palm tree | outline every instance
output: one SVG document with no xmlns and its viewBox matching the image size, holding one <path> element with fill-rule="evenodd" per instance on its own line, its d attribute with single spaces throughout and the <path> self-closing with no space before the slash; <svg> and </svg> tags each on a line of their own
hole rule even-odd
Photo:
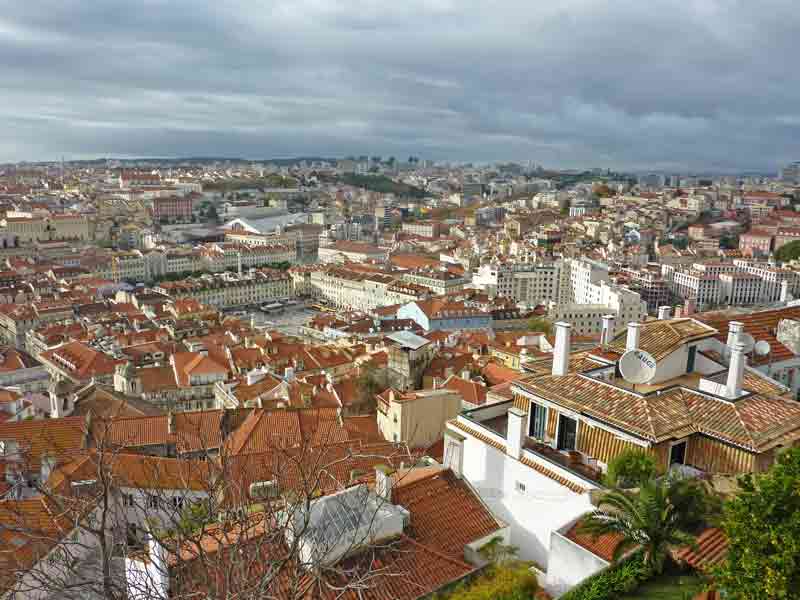
<svg viewBox="0 0 800 600">
<path fill-rule="evenodd" d="M 647 481 L 636 493 L 614 490 L 604 496 L 599 507 L 589 517 L 585 518 L 581 526 L 581 532 L 596 538 L 607 534 L 621 536 L 621 540 L 615 549 L 613 557 L 615 561 L 631 549 L 642 548 L 644 555 L 644 561 L 654 573 L 661 574 L 669 550 L 674 547 L 694 544 L 694 537 L 689 533 L 696 525 L 696 516 L 689 513 L 690 506 L 684 501 L 687 482 L 668 479 Z"/>
</svg>

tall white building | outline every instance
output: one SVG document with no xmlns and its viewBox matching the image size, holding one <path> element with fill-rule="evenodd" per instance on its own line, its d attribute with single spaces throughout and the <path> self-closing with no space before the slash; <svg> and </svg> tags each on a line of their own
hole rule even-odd
<svg viewBox="0 0 800 600">
<path fill-rule="evenodd" d="M 549 263 L 527 262 L 514 263 L 494 261 L 481 267 L 473 278 L 473 283 L 488 292 L 529 304 L 547 304 L 550 308 L 550 317 L 556 320 L 568 320 L 574 324 L 576 333 L 580 335 L 592 335 L 602 331 L 602 315 L 613 314 L 620 325 L 644 319 L 648 309 L 639 294 L 629 289 L 611 283 L 607 265 L 598 262 L 586 260 L 565 259 Z"/>
</svg>

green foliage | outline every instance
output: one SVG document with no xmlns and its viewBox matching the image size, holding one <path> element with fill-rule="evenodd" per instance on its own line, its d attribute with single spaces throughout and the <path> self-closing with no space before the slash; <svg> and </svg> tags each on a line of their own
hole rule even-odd
<svg viewBox="0 0 800 600">
<path fill-rule="evenodd" d="M 490 567 L 478 578 L 468 583 L 461 583 L 447 592 L 434 596 L 434 600 L 531 600 L 539 589 L 535 575 L 531 572 L 528 564 L 521 562 L 513 562 Z"/>
<path fill-rule="evenodd" d="M 800 258 L 800 240 L 796 240 L 788 243 L 782 246 L 775 251 L 775 258 L 781 262 L 788 262 Z"/>
<path fill-rule="evenodd" d="M 185 536 L 192 536 L 214 521 L 208 503 L 204 501 L 189 504 L 182 512 L 180 520 L 176 526 L 177 530 Z"/>
<path fill-rule="evenodd" d="M 502 564 L 515 559 L 518 553 L 518 547 L 504 544 L 502 537 L 494 537 L 479 549 L 479 553 L 488 561 L 494 564 Z"/>
<path fill-rule="evenodd" d="M 560 600 L 612 600 L 617 598 L 619 594 L 630 592 L 635 590 L 645 581 L 651 577 L 653 573 L 643 555 L 639 553 L 622 562 L 616 564 L 588 578 L 560 597 Z"/>
<path fill-rule="evenodd" d="M 366 363 L 360 368 L 360 373 L 356 381 L 356 386 L 358 390 L 361 404 L 368 410 L 374 409 L 376 405 L 375 395 L 385 390 L 388 386 L 388 379 L 385 370 L 379 369 L 370 363 Z"/>
<path fill-rule="evenodd" d="M 609 464 L 607 473 L 605 477 L 605 482 L 609 487 L 628 488 L 634 488 L 656 477 L 656 465 L 654 457 L 646 451 L 637 449 L 627 449 L 616 456 Z"/>
<path fill-rule="evenodd" d="M 800 448 L 794 448 L 779 455 L 775 464 L 767 473 L 760 475 L 745 475 L 740 480 L 740 492 L 724 506 L 722 525 L 730 544 L 727 559 L 713 574 L 729 600 L 747 600 L 757 598 L 782 599 L 796 598 L 800 585 Z"/>
<path fill-rule="evenodd" d="M 532 332 L 540 332 L 546 335 L 552 335 L 553 331 L 553 324 L 548 320 L 544 318 L 533 318 L 528 321 L 528 330 Z"/>
<path fill-rule="evenodd" d="M 341 176 L 340 179 L 343 183 L 354 186 L 381 193 L 392 193 L 401 196 L 408 196 L 418 198 L 424 198 L 426 194 L 425 190 L 402 183 L 396 182 L 388 177 L 380 175 L 365 175 L 347 174 Z"/>
<path fill-rule="evenodd" d="M 597 537 L 607 534 L 622 536 L 615 550 L 613 559 L 617 560 L 632 548 L 641 548 L 645 562 L 652 572 L 659 574 L 663 571 L 664 562 L 672 547 L 694 544 L 694 537 L 689 533 L 695 525 L 696 516 L 684 514 L 687 504 L 672 501 L 679 493 L 681 482 L 667 479 L 644 482 L 636 494 L 615 489 L 604 496 L 598 509 L 583 521 L 581 528 L 584 533 Z"/>
</svg>

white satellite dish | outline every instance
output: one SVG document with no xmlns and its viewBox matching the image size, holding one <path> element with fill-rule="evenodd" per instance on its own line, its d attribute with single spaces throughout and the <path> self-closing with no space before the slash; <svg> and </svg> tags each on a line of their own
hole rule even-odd
<svg viewBox="0 0 800 600">
<path fill-rule="evenodd" d="M 635 349 L 624 353 L 618 362 L 618 366 L 623 378 L 628 382 L 632 384 L 645 384 L 652 380 L 655 375 L 657 364 L 655 359 L 648 353 L 642 350 Z"/>
<path fill-rule="evenodd" d="M 759 356 L 763 356 L 767 355 L 771 352 L 771 348 L 770 344 L 766 341 L 762 340 L 757 342 L 754 347 L 755 354 Z"/>
<path fill-rule="evenodd" d="M 743 353 L 748 354 L 754 349 L 755 344 L 755 340 L 751 334 L 746 333 L 742 333 L 738 336 L 738 340 L 744 347 Z"/>
</svg>

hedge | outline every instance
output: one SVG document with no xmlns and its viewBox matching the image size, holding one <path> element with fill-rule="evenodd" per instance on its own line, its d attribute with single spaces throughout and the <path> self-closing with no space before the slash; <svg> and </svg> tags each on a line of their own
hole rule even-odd
<svg viewBox="0 0 800 600">
<path fill-rule="evenodd" d="M 489 567 L 482 575 L 471 581 L 461 583 L 444 593 L 434 595 L 432 600 L 531 600 L 539 589 L 536 577 L 530 570 L 530 565 L 522 561 Z"/>
<path fill-rule="evenodd" d="M 558 600 L 614 600 L 619 594 L 631 592 L 635 590 L 652 576 L 652 571 L 645 565 L 642 553 L 637 553 L 617 564 L 611 566 L 588 578 L 562 596 Z"/>
</svg>

